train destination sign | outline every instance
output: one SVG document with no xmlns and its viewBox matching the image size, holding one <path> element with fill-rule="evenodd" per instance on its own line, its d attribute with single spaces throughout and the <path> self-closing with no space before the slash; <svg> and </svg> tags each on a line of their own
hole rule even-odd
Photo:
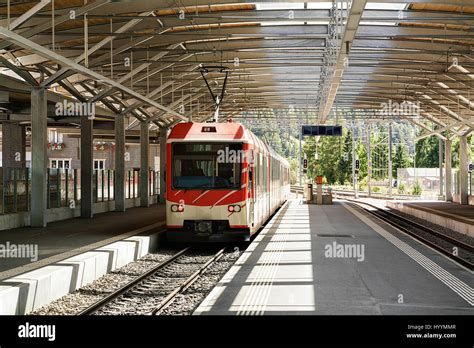
<svg viewBox="0 0 474 348">
<path fill-rule="evenodd" d="M 302 128 L 302 135 L 305 136 L 342 136 L 342 126 L 335 126 L 313 125 L 303 125 Z"/>
</svg>

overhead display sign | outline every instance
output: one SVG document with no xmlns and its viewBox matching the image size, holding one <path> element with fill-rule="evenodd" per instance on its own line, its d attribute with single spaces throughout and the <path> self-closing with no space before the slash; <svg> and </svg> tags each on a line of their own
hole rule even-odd
<svg viewBox="0 0 474 348">
<path fill-rule="evenodd" d="M 342 126 L 334 126 L 314 125 L 306 125 L 302 126 L 302 135 L 305 136 L 342 136 Z"/>
</svg>

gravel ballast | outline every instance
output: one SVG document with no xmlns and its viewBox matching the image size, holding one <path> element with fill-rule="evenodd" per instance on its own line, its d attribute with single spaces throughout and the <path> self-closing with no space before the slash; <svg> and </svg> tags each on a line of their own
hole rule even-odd
<svg viewBox="0 0 474 348">
<path fill-rule="evenodd" d="M 148 314 L 172 291 L 194 272 L 199 269 L 213 256 L 217 248 L 187 252 L 171 263 L 144 280 L 94 313 L 96 315 L 133 315 Z M 168 250 L 164 249 L 145 256 L 105 275 L 88 285 L 30 313 L 32 315 L 75 315 L 146 272 L 162 263 L 177 253 L 178 249 Z M 225 251 L 218 260 L 211 264 L 197 280 L 182 293 L 177 295 L 174 301 L 160 312 L 160 315 L 191 315 L 192 313 L 222 277 L 241 255 L 242 250 Z"/>
</svg>

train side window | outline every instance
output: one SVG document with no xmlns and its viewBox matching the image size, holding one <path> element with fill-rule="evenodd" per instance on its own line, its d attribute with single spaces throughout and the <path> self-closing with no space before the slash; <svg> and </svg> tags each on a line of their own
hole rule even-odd
<svg viewBox="0 0 474 348">
<path fill-rule="evenodd" d="M 255 165 L 255 181 L 254 186 L 255 190 L 255 194 L 257 197 L 259 190 L 260 172 L 260 166 L 259 157 L 258 153 L 256 158 Z"/>
<path fill-rule="evenodd" d="M 267 190 L 267 180 L 268 174 L 267 163 L 268 159 L 266 158 L 264 158 L 263 161 L 263 190 L 266 194 Z"/>
</svg>

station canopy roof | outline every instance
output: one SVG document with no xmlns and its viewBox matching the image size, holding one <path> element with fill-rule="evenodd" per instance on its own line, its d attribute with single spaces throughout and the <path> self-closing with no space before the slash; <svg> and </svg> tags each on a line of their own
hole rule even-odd
<svg viewBox="0 0 474 348">
<path fill-rule="evenodd" d="M 473 128 L 474 40 L 474 5 L 472 1 L 447 0 L 379 1 L 362 0 L 346 1 L 269 2 L 176 0 L 169 1 L 149 0 L 120 1 L 116 0 L 6 0 L 0 8 L 0 90 L 9 90 L 13 99 L 25 102 L 25 86 L 45 86 L 58 99 L 65 96 L 73 100 L 94 102 L 112 118 L 118 115 L 133 115 L 136 127 L 140 120 L 150 120 L 154 129 L 188 119 L 191 114 L 194 121 L 212 118 L 214 103 L 203 75 L 217 96 L 223 88 L 226 70 L 228 77 L 220 110 L 221 119 L 259 113 L 272 109 L 298 110 L 303 109 L 321 124 L 332 118 L 337 107 L 347 117 L 390 119 L 404 119 L 425 129 L 426 134 L 440 135 L 446 129 L 460 134 Z"/>
</svg>

